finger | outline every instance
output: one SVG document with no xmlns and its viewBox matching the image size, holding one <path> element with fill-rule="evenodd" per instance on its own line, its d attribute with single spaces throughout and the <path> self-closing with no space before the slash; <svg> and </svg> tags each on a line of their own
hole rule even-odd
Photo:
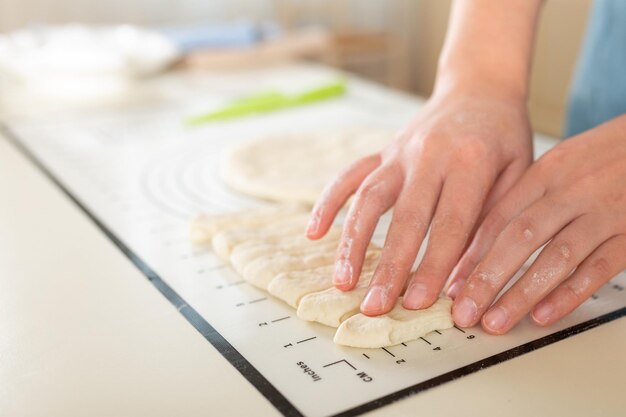
<svg viewBox="0 0 626 417">
<path fill-rule="evenodd" d="M 337 253 L 333 278 L 334 285 L 339 289 L 345 291 L 354 288 L 359 278 L 366 250 L 381 215 L 391 207 L 397 198 L 402 182 L 402 176 L 398 168 L 391 166 L 381 166 L 365 179 L 358 190 L 348 212 L 344 225 Z"/>
<path fill-rule="evenodd" d="M 528 167 L 529 161 L 523 160 L 516 160 L 511 163 L 501 172 L 493 186 L 486 197 L 481 214 L 480 219 L 483 220 L 500 199 L 502 199 L 506 194 L 522 176 Z"/>
<path fill-rule="evenodd" d="M 494 206 L 510 189 L 522 175 L 526 169 L 528 164 L 524 161 L 516 160 L 505 167 L 499 174 L 495 182 L 492 186 L 483 203 L 482 209 L 477 221 L 476 221 L 472 230 L 467 244 L 471 243 L 479 227 Z"/>
<path fill-rule="evenodd" d="M 457 296 L 453 305 L 453 316 L 455 323 L 463 327 L 470 327 L 477 323 L 480 318 L 491 304 L 497 295 L 514 274 L 533 253 L 555 235 L 576 216 L 576 209 L 575 204 L 560 204 L 556 198 L 543 197 L 515 218 L 506 226 L 488 253 L 469 277 L 466 284 Z"/>
<path fill-rule="evenodd" d="M 447 293 L 451 298 L 456 298 L 466 282 L 469 276 L 493 245 L 497 238 L 511 220 L 517 216 L 524 210 L 541 198 L 545 192 L 545 188 L 534 180 L 533 176 L 528 173 L 507 192 L 505 196 L 500 199 L 482 222 L 475 234 L 470 244 L 455 267 L 451 275 Z"/>
<path fill-rule="evenodd" d="M 584 215 L 577 218 L 569 224 L 546 245 L 531 266 L 515 284 L 503 294 L 500 298 L 485 314 L 482 319 L 483 328 L 488 332 L 494 334 L 504 334 L 517 324 L 534 306 L 559 284 L 567 278 L 575 268 L 605 240 L 610 231 L 606 221 L 599 216 L 589 215 Z"/>
<path fill-rule="evenodd" d="M 374 154 L 358 160 L 349 166 L 332 181 L 324 190 L 313 208 L 309 222 L 306 231 L 306 236 L 311 239 L 318 239 L 322 237 L 326 234 L 338 212 L 343 206 L 347 200 L 358 188 L 367 176 L 380 166 L 381 160 L 379 154 Z"/>
<path fill-rule="evenodd" d="M 469 244 L 476 234 L 479 227 L 493 208 L 506 194 L 522 176 L 528 167 L 527 161 L 523 160 L 516 160 L 505 167 L 505 169 L 499 174 L 497 179 L 488 194 L 483 204 L 482 210 L 480 215 L 471 234 Z"/>
<path fill-rule="evenodd" d="M 499 174 L 498 178 L 486 197 L 480 214 L 474 225 L 469 238 L 463 250 L 463 255 L 467 252 L 469 245 L 473 240 L 479 228 L 488 214 L 495 205 L 511 188 L 519 179 L 526 169 L 528 165 L 526 161 L 518 160 L 510 164 Z M 466 279 L 478 263 L 477 261 L 472 261 L 471 258 L 461 256 L 461 258 L 454 267 L 449 277 L 446 292 L 449 297 L 454 299 L 464 284 Z"/>
<path fill-rule="evenodd" d="M 403 305 L 410 309 L 418 309 L 428 307 L 436 301 L 452 269 L 461 255 L 473 226 L 479 215 L 482 205 L 487 193 L 489 180 L 485 178 L 472 186 L 468 186 L 466 174 L 455 177 L 451 176 L 444 184 L 433 220 L 427 249 L 424 257 L 410 283 L 403 299 Z"/>
<path fill-rule="evenodd" d="M 366 295 L 361 305 L 361 313 L 368 315 L 376 315 L 383 314 L 392 309 L 402 291 L 428 228 L 440 192 L 442 181 L 438 175 L 434 175 L 430 169 L 419 169 L 406 180 L 402 191 L 395 206 L 393 215 L 379 264 L 375 272 Z"/>
<path fill-rule="evenodd" d="M 471 232 L 463 250 L 463 254 L 467 253 L 469 246 L 474 239 L 481 225 L 491 210 L 495 205 L 515 183 L 524 172 L 526 168 L 526 164 L 521 162 L 515 162 L 506 167 L 500 175 L 491 189 L 484 202 L 480 214 L 475 222 Z M 447 287 L 446 294 L 450 297 L 454 299 L 465 283 L 465 281 L 469 275 L 474 269 L 480 260 L 461 256 L 457 261 L 449 277 Z"/>
<path fill-rule="evenodd" d="M 611 238 L 598 247 L 590 256 L 586 258 L 568 279 L 562 283 L 544 299 L 536 305 L 531 314 L 533 321 L 539 325 L 546 326 L 554 323 L 570 313 L 590 297 L 609 280 L 626 268 L 626 258 L 624 254 L 626 250 L 626 235 L 619 235 Z"/>
</svg>

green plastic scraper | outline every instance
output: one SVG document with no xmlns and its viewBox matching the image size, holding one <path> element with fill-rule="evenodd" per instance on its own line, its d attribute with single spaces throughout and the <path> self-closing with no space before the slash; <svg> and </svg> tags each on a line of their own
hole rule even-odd
<svg viewBox="0 0 626 417">
<path fill-rule="evenodd" d="M 346 85 L 344 81 L 336 81 L 316 88 L 293 95 L 289 95 L 278 92 L 266 92 L 242 98 L 234 101 L 222 108 L 205 114 L 191 117 L 185 120 L 186 124 L 192 126 L 210 122 L 226 120 L 245 116 L 257 113 L 265 113 L 325 100 L 343 95 L 346 91 Z"/>
</svg>

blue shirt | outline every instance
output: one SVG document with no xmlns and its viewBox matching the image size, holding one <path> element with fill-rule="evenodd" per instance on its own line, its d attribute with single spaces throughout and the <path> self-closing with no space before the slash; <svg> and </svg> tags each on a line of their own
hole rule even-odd
<svg viewBox="0 0 626 417">
<path fill-rule="evenodd" d="M 569 137 L 592 128 L 622 114 L 626 113 L 626 0 L 596 0 L 593 4 L 585 38 L 579 58 L 570 93 L 565 128 L 565 137 Z"/>
</svg>

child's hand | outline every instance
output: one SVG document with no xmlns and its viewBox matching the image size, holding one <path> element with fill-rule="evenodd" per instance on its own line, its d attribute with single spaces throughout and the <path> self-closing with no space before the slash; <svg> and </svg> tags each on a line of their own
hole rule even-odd
<svg viewBox="0 0 626 417">
<path fill-rule="evenodd" d="M 363 263 L 364 254 L 380 216 L 394 205 L 393 217 L 380 261 L 361 307 L 363 314 L 374 315 L 386 313 L 394 306 L 406 282 L 424 236 L 432 222 L 429 245 L 424 259 L 411 280 L 404 299 L 404 306 L 411 309 L 426 308 L 436 300 L 454 266 L 459 259 L 478 220 L 514 183 L 530 164 L 532 156 L 531 134 L 524 100 L 484 93 L 478 88 L 471 93 L 455 91 L 431 98 L 411 124 L 383 151 L 360 160 L 349 167 L 328 186 L 313 210 L 307 234 L 312 239 L 320 238 L 326 233 L 337 213 L 351 195 L 357 192 L 348 213 L 337 255 L 333 281 L 340 290 L 350 290 L 357 284 Z"/>
<path fill-rule="evenodd" d="M 531 310 L 533 320 L 540 325 L 550 325 L 572 311 L 607 281 L 626 267 L 626 115 L 560 144 L 531 166 L 516 185 L 496 204 L 478 230 L 471 244 L 454 272 L 448 292 L 454 298 L 453 316 L 456 323 L 464 327 L 472 326 L 482 319 L 482 324 L 486 331 L 495 334 L 504 334 Z M 519 280 L 492 305 L 497 295 L 531 254 L 546 243 L 538 258 Z"/>
</svg>

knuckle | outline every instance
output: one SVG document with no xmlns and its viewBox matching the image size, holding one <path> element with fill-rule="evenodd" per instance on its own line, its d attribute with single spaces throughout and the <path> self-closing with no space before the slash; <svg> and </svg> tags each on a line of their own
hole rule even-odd
<svg viewBox="0 0 626 417">
<path fill-rule="evenodd" d="M 533 240 L 535 232 L 534 220 L 527 215 L 523 215 L 514 220 L 510 223 L 508 232 L 511 238 L 518 242 L 529 242 Z"/>
<path fill-rule="evenodd" d="M 561 303 L 566 304 L 574 304 L 578 303 L 581 299 L 582 294 L 584 291 L 584 289 L 577 286 L 571 282 L 566 282 L 561 288 L 560 292 L 558 296 Z"/>
<path fill-rule="evenodd" d="M 377 203 L 381 202 L 384 194 L 384 183 L 376 180 L 369 179 L 362 183 L 357 192 L 356 196 L 359 203 Z"/>
<path fill-rule="evenodd" d="M 409 251 L 398 251 L 394 245 L 386 244 L 383 249 L 380 260 L 379 265 L 380 269 L 386 271 L 390 273 L 394 273 L 399 270 L 406 268 L 406 264 L 405 260 Z"/>
<path fill-rule="evenodd" d="M 566 282 L 561 288 L 559 292 L 559 301 L 562 303 L 570 303 L 575 300 L 578 300 L 579 296 L 579 290 L 570 282 Z"/>
<path fill-rule="evenodd" d="M 425 216 L 418 212 L 413 210 L 403 209 L 395 209 L 393 216 L 393 221 L 397 223 L 403 229 L 410 233 L 418 233 L 426 229 L 429 223 L 425 220 Z"/>
<path fill-rule="evenodd" d="M 483 227 L 487 234 L 492 235 L 496 235 L 500 233 L 506 226 L 507 220 L 500 210 L 496 207 L 488 214 L 483 223 Z"/>
<path fill-rule="evenodd" d="M 347 236 L 342 239 L 335 252 L 335 258 L 337 261 L 342 260 L 351 260 L 352 262 L 351 267 L 356 267 L 356 263 L 360 265 L 363 259 L 359 257 L 362 255 L 362 247 L 353 244 L 354 240 L 351 236 Z"/>
<path fill-rule="evenodd" d="M 606 277 L 612 275 L 612 270 L 611 265 L 608 260 L 604 257 L 598 257 L 591 262 L 590 267 L 594 275 L 601 277 Z"/>
<path fill-rule="evenodd" d="M 521 285 L 518 288 L 514 287 L 509 290 L 512 296 L 519 300 L 519 305 L 530 306 L 536 304 L 540 295 L 544 289 L 540 281 L 539 282 L 535 273 L 533 276 L 528 277 L 520 282 Z"/>
<path fill-rule="evenodd" d="M 359 206 L 357 205 L 358 201 L 355 201 L 351 207 L 347 217 L 344 222 L 342 233 L 341 241 L 349 241 L 352 245 L 352 241 L 356 239 L 358 243 L 357 238 L 363 234 L 364 230 L 368 225 L 367 223 L 369 219 L 358 216 L 358 214 L 361 210 Z"/>
<path fill-rule="evenodd" d="M 379 265 L 380 270 L 388 273 L 395 276 L 399 271 L 404 271 L 404 267 L 398 258 L 398 252 L 397 252 L 391 248 L 387 247 L 383 251 Z"/>
<path fill-rule="evenodd" d="M 436 133 L 428 132 L 423 132 L 418 134 L 414 134 L 409 141 L 405 142 L 404 147 L 397 149 L 402 152 L 398 154 L 398 157 L 407 162 L 414 163 L 414 161 L 419 160 L 426 162 L 431 162 L 438 159 L 441 154 L 441 138 Z"/>
<path fill-rule="evenodd" d="M 500 286 L 498 280 L 499 275 L 491 271 L 484 270 L 482 271 L 478 271 L 471 275 L 466 285 L 468 289 L 473 292 L 480 292 L 489 294 L 498 293 Z"/>
<path fill-rule="evenodd" d="M 436 217 L 433 222 L 433 231 L 446 233 L 445 235 L 453 237 L 468 236 L 469 232 L 468 233 L 469 226 L 465 217 L 458 213 L 454 212 L 448 212 Z"/>
<path fill-rule="evenodd" d="M 567 240 L 561 240 L 557 241 L 553 241 L 552 250 L 552 255 L 559 264 L 568 264 L 571 262 L 573 246 L 571 242 Z"/>
<path fill-rule="evenodd" d="M 511 311 L 516 311 L 525 307 L 534 305 L 537 301 L 537 289 L 533 290 L 533 286 L 526 286 L 516 289 L 511 289 L 505 292 L 506 298 L 501 301 L 506 304 L 510 312 Z"/>
<path fill-rule="evenodd" d="M 482 164 L 489 151 L 485 142 L 477 137 L 471 136 L 464 139 L 461 145 L 456 149 L 455 158 L 458 163 L 474 165 L 479 163 Z"/>
</svg>

